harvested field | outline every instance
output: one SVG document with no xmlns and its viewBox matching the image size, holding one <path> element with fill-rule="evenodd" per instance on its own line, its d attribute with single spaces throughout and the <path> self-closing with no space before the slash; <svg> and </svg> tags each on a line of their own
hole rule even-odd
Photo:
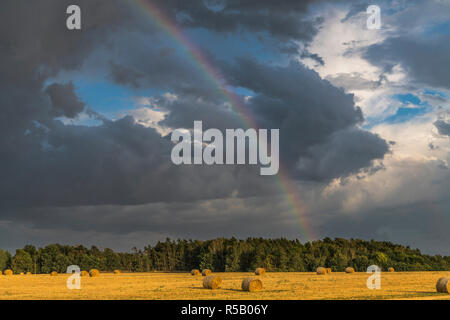
<svg viewBox="0 0 450 320">
<path fill-rule="evenodd" d="M 381 272 L 381 290 L 370 290 L 366 288 L 367 273 L 357 272 L 350 277 L 342 272 L 333 272 L 325 277 L 314 273 L 298 273 L 268 272 L 264 278 L 264 290 L 257 292 L 243 292 L 241 287 L 243 278 L 255 276 L 253 272 L 243 273 L 213 273 L 223 279 L 220 289 L 208 290 L 203 288 L 203 277 L 192 277 L 188 272 L 178 273 L 123 273 L 119 275 L 102 272 L 100 277 L 81 277 L 81 290 L 68 290 L 65 285 L 69 274 L 59 274 L 51 278 L 48 274 L 40 275 L 26 275 L 0 276 L 0 299 L 231 299 L 363 299 L 450 299 L 450 294 L 436 293 L 436 281 L 442 277 L 450 277 L 450 272 Z"/>
</svg>

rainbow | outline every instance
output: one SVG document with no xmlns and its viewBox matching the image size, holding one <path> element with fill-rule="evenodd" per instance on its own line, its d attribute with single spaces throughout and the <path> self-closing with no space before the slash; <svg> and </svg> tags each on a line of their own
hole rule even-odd
<svg viewBox="0 0 450 320">
<path fill-rule="evenodd" d="M 185 35 L 181 29 L 150 0 L 131 0 L 139 9 L 147 15 L 179 46 L 185 56 L 192 61 L 202 72 L 207 79 L 213 83 L 221 94 L 233 107 L 240 117 L 246 127 L 253 128 L 258 128 L 257 124 L 250 113 L 245 106 L 241 97 L 229 89 L 225 80 L 220 73 L 209 61 L 199 48 Z M 309 241 L 316 239 L 312 228 L 305 216 L 307 211 L 306 207 L 298 196 L 295 185 L 286 172 L 282 167 L 280 162 L 280 168 L 277 177 L 281 190 L 292 208 L 292 211 L 298 219 L 302 235 Z"/>
</svg>

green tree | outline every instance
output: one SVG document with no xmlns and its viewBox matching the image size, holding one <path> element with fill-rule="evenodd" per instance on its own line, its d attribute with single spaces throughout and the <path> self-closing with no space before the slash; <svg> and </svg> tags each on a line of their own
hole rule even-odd
<svg viewBox="0 0 450 320">
<path fill-rule="evenodd" d="M 387 242 L 337 238 L 333 240 L 328 238 L 303 244 L 298 240 L 251 238 L 244 240 L 218 238 L 206 241 L 192 240 L 182 240 L 172 241 L 168 239 L 153 246 L 146 246 L 143 251 L 135 248 L 130 252 L 117 253 L 110 249 L 103 249 L 93 246 L 89 249 L 79 245 L 75 246 L 54 244 L 37 249 L 29 244 L 17 252 L 13 259 L 7 251 L 0 250 L 0 270 L 14 267 L 16 272 L 34 271 L 35 264 L 37 272 L 48 273 L 52 271 L 65 272 L 67 267 L 72 264 L 79 265 L 83 271 L 94 268 L 104 271 L 119 269 L 139 272 L 151 270 L 169 271 L 199 268 L 207 268 L 217 271 L 252 271 L 257 267 L 264 267 L 272 271 L 314 271 L 318 266 L 330 267 L 337 271 L 343 271 L 345 267 L 352 266 L 358 271 L 365 271 L 369 265 L 375 264 L 385 269 L 391 266 L 399 271 L 428 270 L 450 270 L 450 257 L 424 255 L 419 250 Z"/>
<path fill-rule="evenodd" d="M 213 270 L 214 258 L 214 256 L 212 252 L 207 252 L 203 254 L 200 259 L 200 263 L 199 268 L 202 269 L 209 269 Z"/>
<path fill-rule="evenodd" d="M 386 254 L 382 252 L 376 252 L 375 255 L 375 260 L 377 265 L 382 268 L 386 268 L 389 260 Z"/>
<path fill-rule="evenodd" d="M 2 271 L 10 267 L 11 257 L 10 253 L 4 250 L 0 249 L 0 271 Z"/>
<path fill-rule="evenodd" d="M 110 271 L 121 268 L 120 259 L 119 255 L 112 250 L 113 249 L 106 248 L 104 251 L 103 255 L 105 259 L 105 263 L 104 268 L 106 268 L 106 270 Z"/>
<path fill-rule="evenodd" d="M 31 255 L 26 251 L 22 249 L 17 249 L 15 255 L 12 259 L 12 264 L 11 266 L 14 272 L 18 273 L 23 272 L 31 272 L 33 268 L 33 261 Z"/>
</svg>

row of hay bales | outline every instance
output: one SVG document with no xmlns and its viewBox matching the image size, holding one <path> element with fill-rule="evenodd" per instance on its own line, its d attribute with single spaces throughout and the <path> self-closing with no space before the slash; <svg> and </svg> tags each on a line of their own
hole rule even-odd
<svg viewBox="0 0 450 320">
<path fill-rule="evenodd" d="M 220 288 L 222 281 L 221 277 L 211 275 L 212 271 L 208 269 L 204 269 L 201 274 L 206 277 L 203 280 L 203 287 L 206 289 L 216 289 Z M 254 292 L 259 291 L 263 289 L 263 285 L 261 280 L 257 278 L 252 277 L 248 277 L 243 279 L 241 287 L 243 291 Z M 436 288 L 437 292 L 442 293 L 450 293 L 450 278 L 440 278 L 436 284 Z M 318 267 L 316 271 L 317 275 L 324 275 L 332 272 L 331 268 Z M 266 271 L 264 268 L 258 268 L 254 271 L 256 275 L 264 275 Z M 345 270 L 346 273 L 354 273 L 355 269 L 352 267 L 347 267 Z M 196 269 L 191 271 L 191 275 L 200 275 L 200 271 Z M 395 272 L 393 267 L 388 268 L 388 272 Z"/>
<path fill-rule="evenodd" d="M 207 276 L 211 274 L 213 272 L 209 269 L 203 269 L 201 273 L 198 269 L 194 269 L 192 270 L 191 271 L 191 275 L 196 276 L 201 274 L 203 276 Z"/>
<path fill-rule="evenodd" d="M 91 269 L 89 272 L 85 270 L 84 270 L 80 272 L 80 276 L 85 277 L 89 276 L 92 277 L 98 277 L 100 275 L 100 271 L 97 269 Z M 50 274 L 50 276 L 58 276 L 58 272 L 54 271 L 53 270 Z"/>
<path fill-rule="evenodd" d="M 332 272 L 332 269 L 330 268 L 319 267 L 316 269 L 316 273 L 319 275 L 324 275 Z M 352 267 L 348 267 L 345 269 L 345 273 L 354 273 L 355 271 L 356 270 Z M 388 267 L 388 272 L 395 272 L 395 269 L 391 267 L 389 269 Z"/>
<path fill-rule="evenodd" d="M 81 276 L 85 276 L 96 277 L 100 275 L 100 271 L 97 269 L 91 269 L 89 272 L 84 270 L 82 271 L 81 272 Z M 4 271 L 5 272 L 0 271 L 0 275 L 4 275 L 2 274 L 9 276 L 9 275 L 13 275 L 14 273 L 12 270 L 8 269 Z M 59 272 L 53 271 L 50 274 L 50 276 L 57 276 Z M 27 273 L 21 272 L 20 275 L 32 275 L 32 273 L 30 272 L 25 272 Z M 114 270 L 113 273 L 116 274 L 121 274 L 121 271 L 119 270 Z"/>
<path fill-rule="evenodd" d="M 246 277 L 248 278 L 244 278 L 242 282 L 241 287 L 243 291 L 253 292 L 260 291 L 263 289 L 263 285 L 261 280 L 257 278 L 251 277 Z M 212 290 L 220 288 L 220 287 L 222 283 L 222 278 L 218 276 L 210 275 L 206 276 L 203 280 L 203 288 Z"/>
<path fill-rule="evenodd" d="M 3 274 L 7 276 L 13 275 L 15 273 L 12 270 L 8 269 L 3 273 L 4 272 L 0 271 L 0 275 L 4 275 Z M 22 272 L 18 274 L 23 275 L 32 275 L 32 273 L 30 272 L 25 272 L 27 273 Z"/>
<path fill-rule="evenodd" d="M 203 269 L 201 273 L 198 269 L 192 269 L 190 275 L 196 276 L 201 275 L 205 277 L 203 280 L 203 288 L 212 290 L 220 288 L 222 282 L 222 278 L 218 276 L 211 275 L 213 272 L 209 269 Z M 261 280 L 257 278 L 252 277 L 248 277 L 243 279 L 241 286 L 243 291 L 254 292 L 259 291 L 263 289 L 263 285 Z M 261 276 L 265 274 L 266 270 L 263 268 L 258 268 L 255 270 L 255 274 Z"/>
<path fill-rule="evenodd" d="M 330 273 L 332 273 L 332 269 L 330 268 L 319 267 L 316 269 L 316 273 L 319 275 L 324 275 Z"/>
<path fill-rule="evenodd" d="M 212 274 L 212 271 L 209 269 L 203 269 L 201 273 L 198 269 L 193 269 L 190 274 L 194 276 L 200 275 L 201 274 L 203 276 L 207 276 Z M 255 275 L 263 276 L 266 272 L 266 269 L 264 268 L 256 268 L 255 273 Z"/>
<path fill-rule="evenodd" d="M 81 272 L 81 276 L 86 277 L 84 276 L 96 277 L 100 275 L 100 271 L 97 269 L 91 269 L 89 272 L 84 270 L 82 271 Z M 0 271 L 0 275 L 4 275 L 3 274 L 7 276 L 13 275 L 14 273 L 12 270 L 8 269 L 3 273 L 4 272 Z M 57 276 L 59 272 L 53 271 L 50 274 L 50 276 Z M 32 275 L 32 273 L 31 272 L 27 272 L 25 273 L 21 272 L 20 275 Z M 120 270 L 114 270 L 114 274 L 119 274 L 121 273 Z"/>
</svg>

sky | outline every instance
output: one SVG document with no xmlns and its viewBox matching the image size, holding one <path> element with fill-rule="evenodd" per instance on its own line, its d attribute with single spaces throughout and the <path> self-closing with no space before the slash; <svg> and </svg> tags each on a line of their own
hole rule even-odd
<svg viewBox="0 0 450 320">
<path fill-rule="evenodd" d="M 450 0 L 413 1 L 184 0 L 45 0 L 39 1 L 3 0 L 0 15 L 0 248 L 12 251 L 27 244 L 42 246 L 53 243 L 93 245 L 127 251 L 168 238 L 205 239 L 220 237 L 283 237 L 304 242 L 330 237 L 373 239 L 404 244 L 430 254 L 450 255 L 450 171 L 448 165 L 450 158 Z M 196 120 L 203 122 L 203 129 L 263 128 L 280 130 L 280 172 L 273 176 L 261 176 L 255 165 L 174 165 L 171 160 L 171 132 L 180 127 L 191 131 Z M 67 30 L 67 6 L 75 4 L 81 8 L 81 30 Z M 380 6 L 380 29 L 367 28 L 368 5 Z"/>
</svg>

